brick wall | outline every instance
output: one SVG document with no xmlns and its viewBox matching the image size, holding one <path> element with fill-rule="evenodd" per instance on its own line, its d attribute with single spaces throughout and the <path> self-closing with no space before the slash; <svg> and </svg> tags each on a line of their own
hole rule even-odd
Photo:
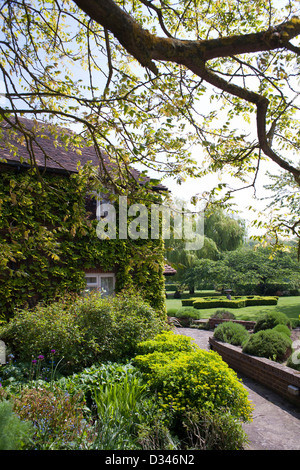
<svg viewBox="0 0 300 470">
<path fill-rule="evenodd" d="M 267 359 L 248 355 L 242 352 L 240 348 L 229 344 L 217 341 L 213 338 L 209 339 L 211 349 L 220 354 L 223 360 L 234 370 L 240 372 L 266 386 L 300 408 L 300 373 L 288 367 Z"/>
</svg>

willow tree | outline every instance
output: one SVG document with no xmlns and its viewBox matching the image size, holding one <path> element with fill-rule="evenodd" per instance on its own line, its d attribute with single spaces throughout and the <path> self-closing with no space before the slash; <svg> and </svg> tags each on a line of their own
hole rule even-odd
<svg viewBox="0 0 300 470">
<path fill-rule="evenodd" d="M 300 18 L 298 1 L 232 0 L 76 0 L 10 0 L 2 2 L 0 13 L 1 20 L 0 65 L 6 100 L 0 110 L 1 118 L 9 121 L 14 128 L 21 128 L 28 147 L 34 137 L 17 118 L 24 115 L 69 126 L 77 122 L 79 135 L 99 149 L 103 149 L 117 165 L 119 172 L 118 182 L 126 181 L 128 164 L 158 171 L 160 175 L 172 176 L 180 181 L 187 176 L 198 177 L 208 172 L 225 171 L 241 180 L 243 185 L 254 187 L 262 158 L 272 161 L 291 178 L 299 191 L 300 173 L 297 154 L 299 148 L 298 113 L 298 83 Z M 66 134 L 64 144 L 81 145 L 76 138 Z M 196 148 L 201 155 L 201 163 L 194 158 Z"/>
</svg>

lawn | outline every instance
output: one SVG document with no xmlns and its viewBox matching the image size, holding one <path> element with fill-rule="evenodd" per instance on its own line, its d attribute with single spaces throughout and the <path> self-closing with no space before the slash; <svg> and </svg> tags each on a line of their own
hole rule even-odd
<svg viewBox="0 0 300 470">
<path fill-rule="evenodd" d="M 265 306 L 253 306 L 242 308 L 236 308 L 230 309 L 226 308 L 226 310 L 232 312 L 236 318 L 243 320 L 256 320 L 259 315 L 272 311 L 285 313 L 289 318 L 294 318 L 298 319 L 300 314 L 300 296 L 293 296 L 289 297 L 280 297 L 277 305 Z M 181 303 L 181 299 L 166 299 L 166 304 L 167 310 L 169 315 L 174 315 L 177 310 L 182 307 Z M 217 309 L 215 307 L 211 309 L 203 309 L 199 310 L 199 318 L 208 318 L 214 314 Z M 187 309 L 190 307 L 184 307 Z"/>
</svg>

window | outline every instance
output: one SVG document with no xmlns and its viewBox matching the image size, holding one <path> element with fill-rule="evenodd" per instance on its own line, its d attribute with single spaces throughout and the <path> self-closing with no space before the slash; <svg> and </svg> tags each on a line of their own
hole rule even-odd
<svg viewBox="0 0 300 470">
<path fill-rule="evenodd" d="M 85 208 L 89 215 L 89 219 L 93 220 L 95 219 L 100 220 L 100 218 L 107 215 L 106 213 L 101 213 L 101 206 L 102 204 L 106 204 L 110 202 L 108 197 L 107 194 L 102 193 L 98 193 L 94 193 L 86 196 L 85 199 Z"/>
<path fill-rule="evenodd" d="M 97 274 L 91 273 L 85 275 L 86 282 L 87 286 L 87 290 L 92 291 L 92 290 L 101 291 L 104 296 L 107 296 L 113 294 L 115 286 L 115 277 L 114 273 L 101 273 Z"/>
</svg>

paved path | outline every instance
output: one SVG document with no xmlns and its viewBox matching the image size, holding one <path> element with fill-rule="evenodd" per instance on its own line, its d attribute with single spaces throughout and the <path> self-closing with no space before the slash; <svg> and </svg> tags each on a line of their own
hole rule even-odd
<svg viewBox="0 0 300 470">
<path fill-rule="evenodd" d="M 250 450 L 300 450 L 300 411 L 294 407 L 272 391 L 243 375 L 238 374 L 249 394 L 249 399 L 254 404 L 253 421 L 244 425 L 244 428 L 248 436 L 250 442 L 248 448 Z M 178 328 L 176 332 L 193 338 L 198 346 L 209 351 L 209 337 L 213 335 L 213 331 L 202 330 L 190 328 Z"/>
</svg>

